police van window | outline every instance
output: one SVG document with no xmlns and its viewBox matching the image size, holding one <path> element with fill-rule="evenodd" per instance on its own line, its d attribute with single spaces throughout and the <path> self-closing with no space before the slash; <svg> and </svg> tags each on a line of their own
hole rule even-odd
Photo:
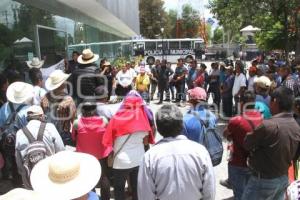
<svg viewBox="0 0 300 200">
<path fill-rule="evenodd" d="M 169 49 L 179 49 L 179 42 L 177 41 L 170 41 L 169 44 Z"/>
<path fill-rule="evenodd" d="M 155 50 L 156 48 L 156 42 L 146 42 L 145 45 L 145 49 L 148 50 Z"/>
<path fill-rule="evenodd" d="M 181 41 L 181 49 L 191 49 L 191 42 L 189 41 Z"/>
</svg>

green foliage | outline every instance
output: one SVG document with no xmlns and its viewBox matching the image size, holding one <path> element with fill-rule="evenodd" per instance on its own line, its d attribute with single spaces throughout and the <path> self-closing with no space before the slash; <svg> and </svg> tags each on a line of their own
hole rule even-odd
<svg viewBox="0 0 300 200">
<path fill-rule="evenodd" d="M 122 68 L 125 64 L 126 66 L 126 62 L 129 61 L 124 57 L 119 57 L 115 59 L 112 63 L 112 65 L 116 67 L 118 69 Z"/>
<path fill-rule="evenodd" d="M 166 22 L 167 21 L 165 29 L 165 35 L 163 35 L 167 38 L 176 38 L 176 30 L 177 16 L 178 14 L 176 10 L 172 10 L 171 8 L 167 14 L 167 18 Z"/>
<path fill-rule="evenodd" d="M 214 31 L 212 39 L 212 43 L 215 44 L 219 44 L 223 43 L 223 39 L 224 31 L 222 28 L 216 28 Z"/>
<path fill-rule="evenodd" d="M 140 10 L 139 14 L 140 16 L 140 27 L 141 33 L 144 37 L 149 38 L 157 38 L 157 36 L 161 35 L 161 27 L 165 27 L 167 23 L 167 15 L 163 8 L 164 2 L 161 0 L 140 0 L 139 6 Z"/>
<path fill-rule="evenodd" d="M 199 33 L 200 17 L 198 11 L 194 9 L 193 8 L 190 4 L 184 4 L 182 8 L 182 30 L 184 30 L 182 36 L 184 38 L 190 38 L 199 37 Z"/>
</svg>

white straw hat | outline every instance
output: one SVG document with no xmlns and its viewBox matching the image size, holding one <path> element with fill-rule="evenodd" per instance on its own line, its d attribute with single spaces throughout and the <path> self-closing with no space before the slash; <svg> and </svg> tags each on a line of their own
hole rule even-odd
<svg viewBox="0 0 300 200">
<path fill-rule="evenodd" d="M 33 97 L 33 86 L 24 82 L 15 82 L 10 85 L 9 86 L 7 90 L 6 95 L 8 100 L 13 103 L 20 104 L 25 102 L 31 98 Z"/>
<path fill-rule="evenodd" d="M 49 199 L 49 200 L 51 199 L 46 196 L 42 196 L 44 195 L 38 193 L 34 191 L 21 188 L 15 188 L 7 193 L 1 196 L 0 195 L 0 200 L 44 200 Z"/>
<path fill-rule="evenodd" d="M 46 194 L 53 199 L 74 199 L 82 196 L 88 193 L 95 187 L 99 180 L 101 175 L 101 167 L 99 161 L 93 156 L 88 154 L 76 152 L 68 151 L 62 151 L 41 161 L 36 164 L 31 173 L 31 177 L 30 178 L 33 189 L 39 193 Z"/>
<path fill-rule="evenodd" d="M 39 60 L 39 58 L 35 57 L 33 57 L 31 61 L 26 61 L 26 63 L 29 68 L 41 68 L 43 66 L 44 62 L 43 60 Z"/>
<path fill-rule="evenodd" d="M 99 59 L 99 55 L 98 54 L 94 54 L 91 50 L 92 49 L 84 49 L 82 53 L 78 58 L 77 62 L 81 64 L 88 64 L 93 63 Z"/>
<path fill-rule="evenodd" d="M 37 116 L 42 115 L 44 114 L 43 110 L 41 106 L 33 105 L 31 106 L 27 109 L 27 113 L 29 117 L 29 115 L 32 116 Z"/>
<path fill-rule="evenodd" d="M 57 89 L 59 87 L 69 78 L 70 74 L 67 74 L 62 71 L 63 70 L 56 70 L 52 72 L 49 76 L 45 83 L 45 86 L 48 91 L 51 91 Z"/>
</svg>

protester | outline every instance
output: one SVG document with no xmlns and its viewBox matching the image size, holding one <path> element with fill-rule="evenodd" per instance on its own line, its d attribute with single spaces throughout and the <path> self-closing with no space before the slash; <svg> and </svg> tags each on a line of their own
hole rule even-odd
<svg viewBox="0 0 300 200">
<path fill-rule="evenodd" d="M 174 69 L 173 71 L 172 66 L 170 62 L 167 62 L 167 67 L 168 71 L 171 71 L 172 72 L 167 82 L 168 82 L 168 88 L 166 94 L 166 100 L 169 95 L 170 97 L 170 91 L 171 93 L 171 100 L 174 101 L 175 99 L 174 89 L 175 87 L 174 82 L 172 82 L 174 74 Z"/>
<path fill-rule="evenodd" d="M 1 200 L 51 200 L 51 198 L 49 198 L 45 195 L 43 195 L 31 190 L 27 190 L 23 188 L 14 188 L 14 189 L 10 191 L 3 195 L 1 195 Z"/>
<path fill-rule="evenodd" d="M 296 89 L 295 87 L 296 85 L 295 80 L 292 75 L 291 72 L 291 68 L 289 66 L 283 65 L 281 65 L 279 70 L 279 74 L 281 78 L 281 85 L 286 87 L 292 90 L 294 94 L 294 95 L 298 96 L 300 94 L 298 94 Z M 295 93 L 296 91 L 296 95 Z"/>
<path fill-rule="evenodd" d="M 68 61 L 67 68 L 65 72 L 65 73 L 70 74 L 72 74 L 74 70 L 78 67 L 79 63 L 78 62 L 78 58 L 80 55 L 81 54 L 77 51 L 73 51 L 72 54 L 72 59 Z"/>
<path fill-rule="evenodd" d="M 151 71 L 150 81 L 151 85 L 150 100 L 152 101 L 158 84 L 158 74 L 157 70 L 160 65 L 160 61 L 158 58 L 155 62 L 154 66 L 152 66 Z"/>
<path fill-rule="evenodd" d="M 207 99 L 207 95 L 204 89 L 199 87 L 195 87 L 194 89 L 188 90 L 189 100 L 190 105 L 191 103 L 191 109 L 184 115 L 183 120 L 184 127 L 183 131 L 183 135 L 185 135 L 188 139 L 192 140 L 201 144 L 204 144 L 204 136 L 206 128 L 201 122 L 200 120 L 201 120 L 207 123 L 209 128 L 216 128 L 217 121 L 217 117 L 210 111 L 208 110 L 206 101 Z"/>
<path fill-rule="evenodd" d="M 209 82 L 208 97 L 211 93 L 212 94 L 213 102 L 217 107 L 218 108 L 219 108 L 220 100 L 220 77 L 219 79 L 220 75 L 219 64 L 217 63 L 212 63 L 211 66 L 212 69 L 210 70 L 208 78 Z"/>
<path fill-rule="evenodd" d="M 104 79 L 100 77 L 99 73 L 99 69 L 95 63 L 99 58 L 99 55 L 95 54 L 89 49 L 84 49 L 82 53 L 83 54 L 79 56 L 77 60 L 79 64 L 78 66 L 73 72 L 70 78 L 72 83 L 74 100 L 76 101 L 77 105 L 79 105 L 83 100 L 84 99 L 93 97 L 95 88 L 99 86 L 104 84 Z"/>
<path fill-rule="evenodd" d="M 136 78 L 135 87 L 136 89 L 140 94 L 145 101 L 150 102 L 149 94 L 148 90 L 150 83 L 150 79 L 148 75 L 147 73 L 146 75 L 146 71 L 144 66 L 141 66 L 140 68 L 140 72 Z"/>
<path fill-rule="evenodd" d="M 26 63 L 29 68 L 29 69 L 38 68 L 36 69 L 42 68 L 42 67 L 44 64 L 44 60 L 41 60 L 37 57 L 33 57 L 31 61 L 26 61 Z"/>
<path fill-rule="evenodd" d="M 188 89 L 190 89 L 194 88 L 194 81 L 196 80 L 198 72 L 197 67 L 197 60 L 192 60 L 190 63 L 187 79 L 187 83 Z"/>
<path fill-rule="evenodd" d="M 232 90 L 234 82 L 233 66 L 229 66 L 225 67 L 225 79 L 221 87 L 222 106 L 222 110 L 225 116 L 227 117 L 231 117 L 232 115 L 233 103 Z"/>
<path fill-rule="evenodd" d="M 255 102 L 255 108 L 261 112 L 263 114 L 264 118 L 264 119 L 268 119 L 272 117 L 270 110 L 269 105 L 270 107 L 270 102 L 271 98 L 269 94 L 270 89 L 271 85 L 271 82 L 269 78 L 265 76 L 260 76 L 262 77 L 259 77 L 254 80 L 255 86 L 256 97 Z"/>
<path fill-rule="evenodd" d="M 99 69 L 101 70 L 100 74 L 105 76 L 107 79 L 107 83 L 106 81 L 107 87 L 108 95 L 108 99 L 109 101 L 112 94 L 112 91 L 114 83 L 115 71 L 113 67 L 111 66 L 110 62 L 106 61 L 103 64 L 102 68 Z"/>
<path fill-rule="evenodd" d="M 172 82 L 174 83 L 176 90 L 176 98 L 175 103 L 178 103 L 179 106 L 180 101 L 183 101 L 184 104 L 186 100 L 185 87 L 185 77 L 188 72 L 184 66 L 184 61 L 181 57 L 180 59 L 178 59 L 177 67 L 176 67 Z"/>
<path fill-rule="evenodd" d="M 75 121 L 72 133 L 72 137 L 76 144 L 76 151 L 79 152 L 86 153 L 92 155 L 99 160 L 100 164 L 101 164 L 102 172 L 100 180 L 101 198 L 103 200 L 110 200 L 110 188 L 109 175 L 110 171 L 107 164 L 107 158 L 109 154 L 113 151 L 111 146 L 105 146 L 103 143 L 103 137 L 105 133 L 107 124 L 107 119 L 103 117 L 97 116 L 96 107 L 97 109 L 96 103 L 92 100 L 88 100 L 82 104 L 81 111 L 82 115 L 79 119 Z"/>
<path fill-rule="evenodd" d="M 20 175 L 18 174 L 17 167 L 15 159 L 15 135 L 17 131 L 27 125 L 28 122 L 26 118 L 27 116 L 27 108 L 31 105 L 33 94 L 33 89 L 32 85 L 22 82 L 13 82 L 8 88 L 6 94 L 8 101 L 1 107 L 0 112 L 1 141 L 1 152 L 4 158 L 5 162 L 4 166 L 2 170 L 2 178 L 8 180 L 12 180 L 15 187 L 21 186 L 22 183 Z"/>
<path fill-rule="evenodd" d="M 66 81 L 70 75 L 66 74 L 60 70 L 56 70 L 51 73 L 49 77 L 46 81 L 45 84 L 46 89 L 49 91 L 44 97 L 41 101 L 41 106 L 44 112 L 47 116 L 47 121 L 53 123 L 57 129 L 59 133 L 62 138 L 65 145 L 73 145 L 71 137 L 71 130 L 72 124 L 75 118 L 76 112 L 76 107 L 73 98 L 66 93 Z"/>
<path fill-rule="evenodd" d="M 234 97 L 235 105 L 235 113 L 238 113 L 239 110 L 240 98 L 245 90 L 246 86 L 246 78 L 244 74 L 243 73 L 243 67 L 241 62 L 236 62 L 235 69 L 235 77 L 232 92 L 232 96 Z"/>
<path fill-rule="evenodd" d="M 112 157 L 112 163 L 114 182 L 114 194 L 116 200 L 125 200 L 125 185 L 126 177 L 129 176 L 131 188 L 132 188 L 132 199 L 137 200 L 137 176 L 140 163 L 145 152 L 144 148 L 144 144 L 149 142 L 154 144 L 154 139 L 151 127 L 144 107 L 142 97 L 129 96 L 124 99 L 122 107 L 113 117 L 109 122 L 103 141 L 108 146 L 113 146 L 114 153 Z"/>
<path fill-rule="evenodd" d="M 189 140 L 181 134 L 183 127 L 183 117 L 179 109 L 173 105 L 163 105 L 158 111 L 156 115 L 156 122 L 158 129 L 158 131 L 164 138 L 160 141 L 144 155 L 144 158 L 140 166 L 138 180 L 138 193 L 139 199 L 148 200 L 158 199 L 163 200 L 169 199 L 176 200 L 186 199 L 193 200 L 199 199 L 212 200 L 215 198 L 215 180 L 213 167 L 207 150 L 201 145 Z"/>
<path fill-rule="evenodd" d="M 16 161 L 20 175 L 22 176 L 23 183 L 26 189 L 31 189 L 30 179 L 30 169 L 26 168 L 29 164 L 25 157 L 30 155 L 30 152 L 33 148 L 30 151 L 29 147 L 33 142 L 42 140 L 40 141 L 45 144 L 46 150 L 45 154 L 48 156 L 56 153 L 65 149 L 63 142 L 55 126 L 50 123 L 46 123 L 44 112 L 40 106 L 33 105 L 27 109 L 27 116 L 28 124 L 24 128 L 19 130 L 16 135 L 16 143 L 15 147 L 16 151 Z M 39 149 L 40 147 L 34 147 Z"/>
<path fill-rule="evenodd" d="M 167 67 L 167 60 L 162 60 L 161 64 L 162 65 L 157 68 L 158 78 L 158 91 L 160 95 L 158 104 L 162 104 L 164 100 L 165 101 L 170 101 L 170 94 L 168 90 L 169 90 L 169 81 L 170 77 L 174 74 L 174 71 L 170 68 Z M 166 99 L 164 99 L 164 92 L 166 92 Z"/>
<path fill-rule="evenodd" d="M 252 131 L 258 126 L 262 123 L 262 116 L 260 112 L 254 109 L 255 101 L 255 94 L 251 91 L 246 91 L 243 95 L 241 101 L 242 107 L 242 111 L 241 115 L 231 118 L 228 124 L 223 133 L 224 137 L 231 141 L 232 141 L 230 156 L 228 166 L 228 180 L 232 187 L 234 195 L 234 200 L 241 200 L 244 189 L 251 174 L 250 170 L 247 166 L 247 159 L 250 153 L 244 149 L 243 144 L 244 139 L 247 133 Z"/>
<path fill-rule="evenodd" d="M 208 77 L 208 73 L 206 71 L 207 66 L 203 63 L 200 64 L 200 69 L 197 75 L 197 77 L 195 81 L 194 80 L 194 85 L 197 87 L 201 87 L 205 89 L 206 91 L 207 89 Z"/>
<path fill-rule="evenodd" d="M 134 76 L 128 69 L 126 66 L 127 65 L 123 65 L 121 70 L 116 74 L 116 87 L 115 91 L 116 95 L 117 95 L 121 98 L 127 95 L 127 94 L 132 88 L 131 84 L 132 84 L 135 77 Z"/>
<path fill-rule="evenodd" d="M 6 74 L 1 73 L 0 76 L 0 109 L 7 101 L 6 93 L 8 86 L 8 80 L 6 76 L 4 75 Z"/>
<path fill-rule="evenodd" d="M 33 68 L 29 70 L 29 77 L 33 86 L 34 86 L 34 90 L 33 103 L 35 105 L 40 105 L 41 99 L 45 96 L 47 92 L 46 91 L 43 87 L 43 78 L 41 70 L 37 68 Z"/>
<path fill-rule="evenodd" d="M 299 145 L 300 137 L 300 128 L 296 121 L 294 120 L 292 112 L 294 102 L 294 98 L 292 90 L 281 86 L 275 90 L 271 96 L 271 109 L 273 116 L 271 119 L 263 121 L 262 125 L 257 128 L 246 136 L 244 146 L 246 150 L 251 151 L 251 155 L 249 158 L 249 166 L 252 170 L 252 174 L 244 191 L 242 199 L 244 200 L 251 199 L 273 199 L 284 200 L 285 189 L 288 187 L 288 168 L 294 158 L 299 158 L 296 154 Z"/>
<path fill-rule="evenodd" d="M 253 91 L 254 93 L 254 81 L 257 76 L 256 75 L 257 68 L 253 66 L 252 65 L 249 69 L 249 75 L 248 82 L 248 86 L 247 90 L 249 91 Z"/>
<path fill-rule="evenodd" d="M 62 151 L 39 162 L 34 168 L 31 174 L 30 180 L 34 190 L 35 191 L 48 197 L 52 199 L 92 200 L 99 200 L 99 199 L 96 193 L 91 191 L 95 187 L 99 180 L 101 175 L 101 168 L 98 160 L 93 156 L 88 154 L 76 152 L 66 151 Z"/>
</svg>

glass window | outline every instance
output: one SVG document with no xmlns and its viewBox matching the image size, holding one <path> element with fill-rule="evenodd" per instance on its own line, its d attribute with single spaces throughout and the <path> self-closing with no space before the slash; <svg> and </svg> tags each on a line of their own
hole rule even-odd
<svg viewBox="0 0 300 200">
<path fill-rule="evenodd" d="M 181 49 L 191 49 L 191 42 L 189 41 L 181 41 Z"/>
<path fill-rule="evenodd" d="M 163 49 L 168 49 L 168 41 L 160 41 L 158 42 L 157 43 L 157 49 L 162 49 L 162 43 L 163 45 Z"/>
<path fill-rule="evenodd" d="M 169 44 L 169 49 L 179 49 L 179 42 L 177 41 L 170 41 Z"/>
<path fill-rule="evenodd" d="M 203 49 L 204 47 L 204 43 L 202 42 L 195 42 L 195 49 Z"/>
<path fill-rule="evenodd" d="M 156 42 L 145 42 L 145 49 L 148 50 L 155 50 L 156 48 Z"/>
</svg>

